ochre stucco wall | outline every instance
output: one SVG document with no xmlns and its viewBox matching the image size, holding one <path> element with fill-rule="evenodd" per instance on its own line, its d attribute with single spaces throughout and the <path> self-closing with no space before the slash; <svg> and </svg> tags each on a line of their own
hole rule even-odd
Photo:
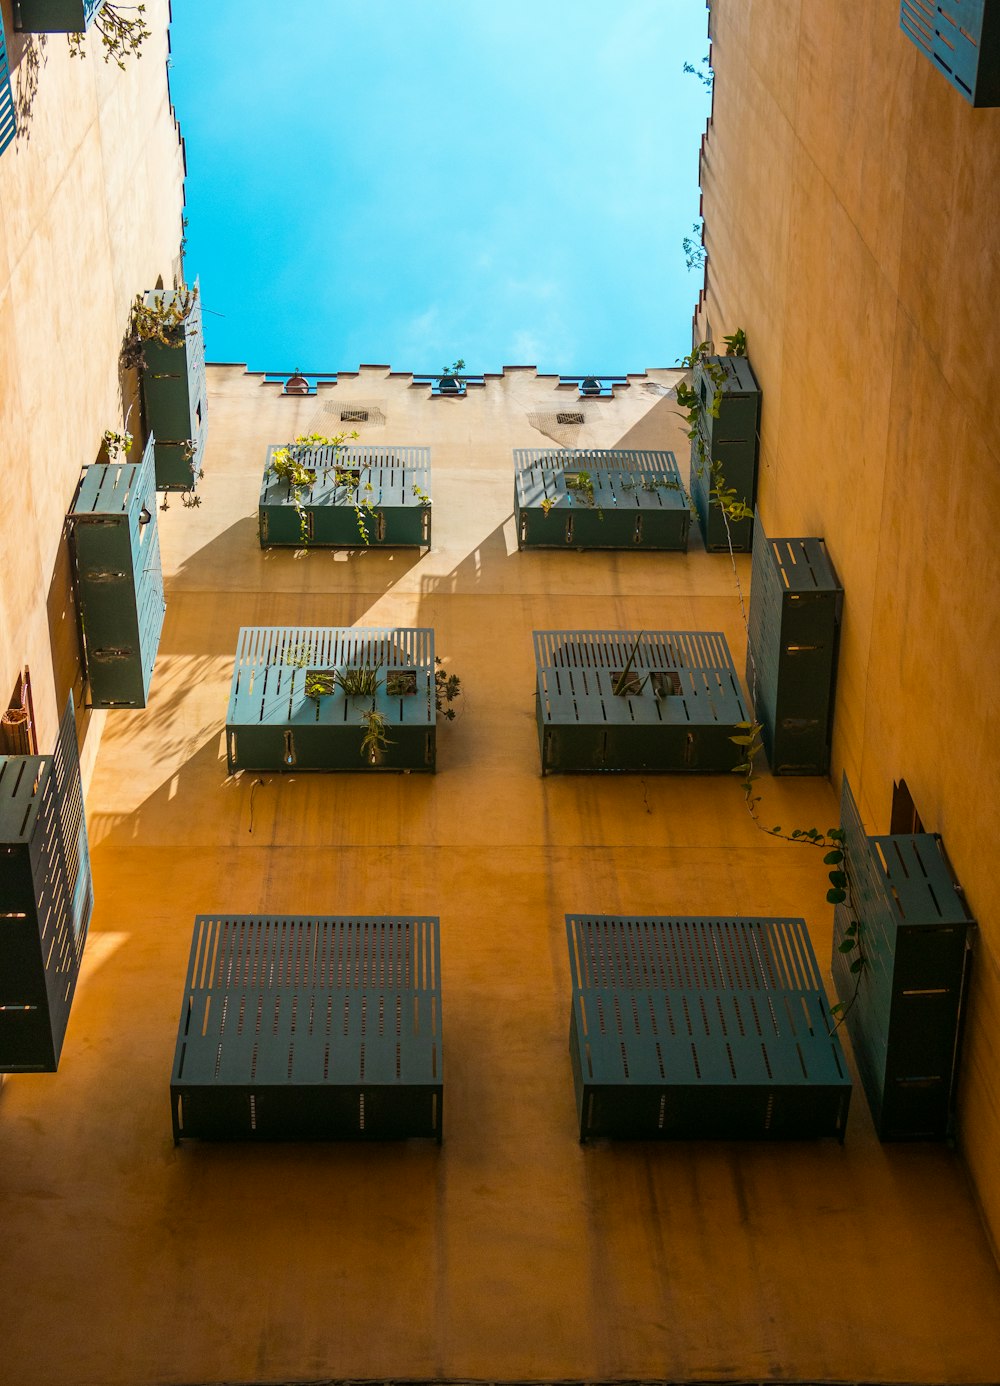
<svg viewBox="0 0 1000 1386">
<path fill-rule="evenodd" d="M 4 497 L 0 511 L 0 701 L 5 708 L 22 666 L 30 666 L 40 748 L 48 747 L 71 687 L 79 706 L 83 694 L 64 525 L 82 467 L 96 460 L 104 429 L 120 430 L 135 396 L 135 372 L 119 375 L 119 356 L 133 298 L 161 281 L 170 287 L 178 271 L 183 199 L 183 155 L 166 82 L 168 0 L 147 0 L 147 21 L 153 33 L 124 71 L 101 60 L 99 38 L 88 35 L 85 58 L 70 58 L 66 35 L 21 35 L 14 31 L 10 0 L 2 0 L 19 126 L 17 138 L 0 157 L 0 472 Z M 103 718 L 80 716 L 85 739 L 95 744 Z M 137 439 L 142 429 L 136 402 L 127 424 Z"/>
<path fill-rule="evenodd" d="M 701 168 L 709 259 L 708 292 L 697 326 L 720 335 L 742 325 L 763 391 L 760 509 L 769 534 L 823 534 L 846 592 L 834 740 L 834 778 L 847 771 L 870 831 L 887 832 L 893 780 L 906 779 L 927 830 L 940 832 L 979 926 L 960 1082 L 959 1140 L 996 1246 L 1000 1241 L 1000 881 L 991 856 L 998 818 L 1000 591 L 995 554 L 1000 481 L 1000 359 L 995 320 L 1000 294 L 1000 111 L 971 109 L 898 30 L 898 5 L 819 5 L 791 0 L 714 0 L 712 29 L 717 91 Z"/>
<path fill-rule="evenodd" d="M 567 1039 L 570 989 L 565 912 L 804 915 L 827 982 L 832 922 L 818 855 L 756 832 L 733 776 L 539 776 L 531 631 L 536 628 L 722 629 L 740 669 L 745 649 L 730 563 L 693 540 L 689 554 L 517 552 L 512 511 L 514 446 L 684 446 L 667 370 L 636 378 L 611 401 L 582 402 L 533 370 L 509 370 L 459 400 L 435 399 L 408 376 L 368 367 L 312 398 L 292 399 L 238 367 L 209 367 L 210 425 L 200 509 L 159 511 L 168 609 L 148 708 L 109 714 L 87 803 L 97 908 L 58 1075 L 14 1075 L 0 1094 L 0 1287 L 18 1306 L 4 1333 L 4 1370 L 21 1383 L 373 1380 L 801 1380 L 980 1382 L 1000 1380 L 1000 1279 L 958 1156 L 945 1146 L 882 1147 L 856 1086 L 845 1143 L 579 1142 Z M 444 1142 L 259 1146 L 171 1142 L 169 1080 L 195 913 L 439 914 L 445 1083 Z M 437 775 L 226 774 L 224 723 L 240 624 L 432 625 L 440 653 L 466 689 L 459 718 L 439 727 Z M 431 446 L 435 535 L 431 551 L 260 551 L 255 515 L 267 445 L 304 430 L 337 431 L 342 407 L 378 406 L 385 425 L 359 425 L 363 441 Z M 837 798 L 825 779 L 770 780 L 760 782 L 771 823 L 833 823 Z M 564 407 L 584 409 L 586 425 L 556 440 L 537 425 Z"/>
</svg>

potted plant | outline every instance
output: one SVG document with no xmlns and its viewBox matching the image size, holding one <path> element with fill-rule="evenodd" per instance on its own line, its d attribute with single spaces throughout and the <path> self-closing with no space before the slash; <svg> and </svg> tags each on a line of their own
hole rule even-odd
<svg viewBox="0 0 1000 1386">
<path fill-rule="evenodd" d="M 450 366 L 446 366 L 439 377 L 437 391 L 438 393 L 452 396 L 464 394 L 465 390 L 465 385 L 460 373 L 465 367 L 464 359 L 459 358 Z"/>
</svg>

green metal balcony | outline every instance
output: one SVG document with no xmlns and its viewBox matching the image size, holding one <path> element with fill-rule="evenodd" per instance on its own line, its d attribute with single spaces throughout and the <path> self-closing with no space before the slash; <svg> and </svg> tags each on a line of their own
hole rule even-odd
<svg viewBox="0 0 1000 1386">
<path fill-rule="evenodd" d="M 0 14 L 0 155 L 13 140 L 17 131 L 16 112 L 10 77 L 9 63 L 2 14 Z"/>
<path fill-rule="evenodd" d="M 723 486 L 736 490 L 735 499 L 751 507 L 755 504 L 758 472 L 761 392 L 747 357 L 715 356 L 695 366 L 693 387 L 700 398 L 699 426 L 709 464 L 720 463 Z M 701 463 L 696 444 L 692 443 L 690 487 L 706 549 L 710 551 L 728 551 L 730 541 L 735 552 L 749 552 L 752 546 L 753 524 L 752 519 L 728 520 L 724 519 L 720 507 L 711 500 L 713 478 L 707 466 Z M 717 418 L 712 415 L 717 387 L 720 394 Z M 718 388 L 710 371 L 722 372 Z"/>
<path fill-rule="evenodd" d="M 97 464 L 86 468 L 69 520 L 87 674 L 92 706 L 103 708 L 145 707 L 164 620 L 165 602 L 158 532 L 154 466 L 154 439 L 150 437 L 141 464 Z"/>
<path fill-rule="evenodd" d="M 580 1137 L 772 1139 L 834 1136 L 843 1142 L 852 1086 L 842 1048 L 835 1033 L 810 939 L 802 919 L 581 916 L 566 915 L 573 992 L 570 1019 L 570 1044 Z"/>
<path fill-rule="evenodd" d="M 434 772 L 436 765 L 436 715 L 434 633 L 428 628 L 350 628 L 252 627 L 241 629 L 226 722 L 227 758 L 230 775 L 238 770 L 413 771 Z M 384 729 L 384 736 L 371 739 L 373 713 Z"/>
<path fill-rule="evenodd" d="M 102 8 L 105 0 L 14 0 L 15 24 L 22 32 L 83 33 Z"/>
<path fill-rule="evenodd" d="M 310 1140 L 443 1138 L 443 1070 L 439 924 L 437 917 L 308 917 L 304 916 L 198 916 L 195 925 L 170 1086 L 174 1139 Z"/>
<path fill-rule="evenodd" d="M 312 480 L 299 488 L 277 475 L 271 462 L 279 445 L 269 448 L 259 499 L 259 535 L 261 547 L 331 547 L 336 548 L 430 546 L 432 527 L 430 449 L 425 447 L 377 447 L 373 446 L 313 447 L 290 445 Z"/>
<path fill-rule="evenodd" d="M 938 836 L 927 834 L 866 835 L 847 777 L 843 779 L 840 824 L 845 833 L 846 870 L 850 884 L 849 899 L 835 908 L 832 972 L 837 995 L 845 1010 L 845 1021 L 878 1135 L 884 1140 L 943 1139 L 951 1135 L 964 1001 L 973 924 L 945 861 Z M 853 921 L 860 923 L 860 945 L 841 952 Z"/>
<path fill-rule="evenodd" d="M 142 342 L 142 391 L 147 425 L 155 439 L 156 490 L 194 490 L 199 476 L 207 435 L 207 387 L 200 293 L 197 282 L 194 287 L 194 301 L 188 316 L 170 333 L 168 342 L 151 339 Z M 174 304 L 179 291 L 158 290 L 144 294 L 146 306 Z"/>
<path fill-rule="evenodd" d="M 534 635 L 536 667 L 536 712 L 542 772 L 730 772 L 740 758 L 731 738 L 749 718 L 725 638 L 718 632 L 536 631 Z"/>
<path fill-rule="evenodd" d="M 767 538 L 758 516 L 755 524 L 749 615 L 749 637 L 746 673 L 772 774 L 825 774 L 829 767 L 836 672 L 843 593 L 821 538 Z"/>
<path fill-rule="evenodd" d="M 519 548 L 634 549 L 686 551 L 691 516 L 673 453 L 666 451 L 536 449 L 514 450 L 515 473 L 515 518 Z"/>
<path fill-rule="evenodd" d="M 86 940 L 93 899 L 73 701 L 70 697 L 53 754 L 0 756 L 0 1072 L 57 1071 Z"/>
<path fill-rule="evenodd" d="M 1000 107 L 1000 0 L 900 0 L 900 26 L 903 32 L 962 96 L 974 107 Z"/>
</svg>

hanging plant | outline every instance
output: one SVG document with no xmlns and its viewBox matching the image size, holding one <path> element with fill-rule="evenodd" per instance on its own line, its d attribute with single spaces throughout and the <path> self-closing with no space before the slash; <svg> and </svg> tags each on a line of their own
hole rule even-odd
<svg viewBox="0 0 1000 1386">
<path fill-rule="evenodd" d="M 299 519 L 300 537 L 303 547 L 309 544 L 309 519 L 304 503 L 306 491 L 317 481 L 317 468 L 311 464 L 311 455 L 316 448 L 326 447 L 334 449 L 334 485 L 348 490 L 353 496 L 353 502 L 361 538 L 367 546 L 369 542 L 365 517 L 374 513 L 374 505 L 369 497 L 359 496 L 360 472 L 336 467 L 336 457 L 346 439 L 356 439 L 359 435 L 354 431 L 330 436 L 315 434 L 298 435 L 293 443 L 274 449 L 271 455 L 270 470 L 278 479 L 287 483 L 291 499 Z M 364 491 L 371 492 L 371 487 L 367 484 Z"/>
<path fill-rule="evenodd" d="M 361 713 L 361 720 L 365 730 L 361 745 L 361 756 L 371 764 L 377 764 L 381 761 L 388 746 L 394 744 L 388 736 L 389 727 L 383 715 L 373 707 Z"/>
</svg>

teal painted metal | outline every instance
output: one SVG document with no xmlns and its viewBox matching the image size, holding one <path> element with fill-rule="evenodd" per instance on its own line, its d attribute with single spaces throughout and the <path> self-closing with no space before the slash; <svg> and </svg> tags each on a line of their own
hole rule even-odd
<svg viewBox="0 0 1000 1386">
<path fill-rule="evenodd" d="M 360 547 L 363 543 L 359 527 L 363 524 L 368 544 L 373 547 L 430 546 L 432 526 L 430 449 L 425 447 L 319 447 L 302 450 L 302 463 L 314 473 L 314 483 L 301 488 L 298 512 L 291 484 L 278 478 L 270 466 L 277 446 L 271 446 L 268 453 L 259 499 L 259 534 L 261 547 Z M 374 510 L 355 510 L 355 496 L 370 503 Z M 339 481 L 348 474 L 352 482 Z"/>
<path fill-rule="evenodd" d="M 9 62 L 2 15 L 0 13 L 0 153 L 2 153 L 15 137 L 17 129 L 15 106 L 10 80 Z"/>
<path fill-rule="evenodd" d="M 573 992 L 570 1022 L 570 1044 L 580 1137 L 669 1138 L 767 1138 L 844 1137 L 851 1091 L 849 1072 L 832 1021 L 809 936 L 802 919 L 566 915 Z"/>
<path fill-rule="evenodd" d="M 158 490 L 194 490 L 199 476 L 207 435 L 207 388 L 201 306 L 200 286 L 196 281 L 194 303 L 191 311 L 174 335 L 174 342 L 168 345 L 152 339 L 143 342 L 142 390 L 147 424 L 156 440 L 156 486 Z M 144 297 L 147 305 L 158 303 L 169 305 L 177 299 L 177 290 L 149 291 Z"/>
<path fill-rule="evenodd" d="M 430 628 L 349 628 L 252 627 L 241 629 L 226 724 L 228 772 L 243 770 L 435 771 L 436 762 L 436 724 L 434 634 Z M 377 670 L 379 688 L 374 696 L 348 696 L 334 681 L 333 673 L 357 669 Z M 361 751 L 365 730 L 362 714 L 373 709 L 385 719 L 389 743 L 374 761 Z"/>
<path fill-rule="evenodd" d="M 174 1142 L 187 1138 L 265 1140 L 442 1138 L 443 1072 L 439 923 L 437 917 L 202 916 L 196 919 L 170 1087 Z"/>
<path fill-rule="evenodd" d="M 674 456 L 670 451 L 534 449 L 515 449 L 515 519 L 520 550 L 531 547 L 686 550 L 691 516 Z"/>
<path fill-rule="evenodd" d="M 768 539 L 758 517 L 755 522 L 749 616 L 749 635 L 746 674 L 771 771 L 775 774 L 825 774 L 829 766 L 837 657 L 843 594 L 822 539 L 807 537 Z"/>
<path fill-rule="evenodd" d="M 104 0 L 14 0 L 16 26 L 20 31 L 31 32 L 78 33 L 85 31 L 104 4 Z"/>
<path fill-rule="evenodd" d="M 744 357 L 716 356 L 707 359 L 709 367 L 722 371 L 718 416 L 711 415 L 717 386 L 700 362 L 695 368 L 693 386 L 700 398 L 699 425 L 710 462 L 721 464 L 724 487 L 736 489 L 736 499 L 752 507 L 755 502 L 758 470 L 761 393 L 748 359 Z M 706 548 L 711 551 L 728 551 L 726 522 L 719 508 L 711 501 L 712 478 L 707 469 L 700 465 L 696 446 L 692 444 L 690 488 Z M 746 519 L 727 522 L 734 551 L 747 552 L 752 548 L 753 521 Z"/>
<path fill-rule="evenodd" d="M 92 705 L 99 708 L 144 707 L 146 703 L 164 619 L 165 603 L 157 522 L 154 465 L 154 439 L 149 439 L 141 464 L 97 465 L 86 468 L 70 517 L 81 624 Z"/>
<path fill-rule="evenodd" d="M 1000 105 L 1000 1 L 992 0 L 900 0 L 900 26 L 905 34 L 962 96 L 974 107 L 995 107 Z"/>
<path fill-rule="evenodd" d="M 93 898 L 73 703 L 70 695 L 53 754 L 41 756 L 0 756 L 0 1072 L 57 1071 L 91 915 Z"/>
<path fill-rule="evenodd" d="M 537 688 L 536 711 L 542 771 L 597 772 L 603 771 L 730 772 L 739 757 L 730 739 L 749 717 L 725 638 L 718 632 L 534 631 Z"/>
<path fill-rule="evenodd" d="M 943 1139 L 951 1133 L 971 933 L 974 926 L 943 857 L 939 839 L 933 834 L 866 836 L 846 775 L 843 782 L 841 813 L 853 916 L 860 921 L 865 964 L 858 975 L 849 970 L 859 951 L 840 952 L 852 914 L 843 903 L 835 908 L 832 972 L 835 987 L 846 1012 L 845 1020 L 877 1132 L 882 1140 Z"/>
</svg>

